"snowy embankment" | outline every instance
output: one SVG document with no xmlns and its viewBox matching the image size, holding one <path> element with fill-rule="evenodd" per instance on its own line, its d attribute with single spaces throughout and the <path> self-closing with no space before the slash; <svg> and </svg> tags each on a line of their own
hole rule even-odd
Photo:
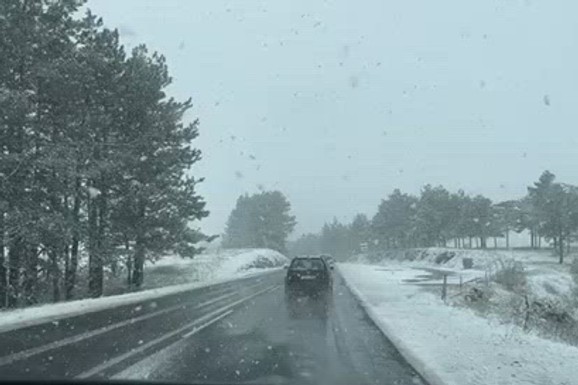
<svg viewBox="0 0 578 385">
<path fill-rule="evenodd" d="M 272 268 L 279 268 L 289 261 L 285 256 L 273 250 L 267 249 L 224 249 L 213 252 L 199 255 L 192 259 L 184 259 L 178 256 L 169 256 L 162 258 L 155 263 L 151 263 L 145 267 L 145 288 L 153 288 L 199 281 L 207 281 L 232 277 L 239 277 Z"/>
<path fill-rule="evenodd" d="M 458 284 L 460 279 L 465 282 L 475 279 L 482 279 L 487 275 L 491 275 L 502 268 L 504 264 L 513 261 L 521 263 L 527 273 L 527 286 L 528 294 L 536 298 L 542 298 L 552 300 L 566 300 L 573 288 L 573 281 L 569 267 L 573 259 L 572 257 L 566 257 L 566 264 L 560 265 L 556 256 L 553 255 L 551 250 L 484 250 L 437 248 L 425 248 L 423 249 L 392 250 L 356 256 L 353 262 L 365 264 L 389 265 L 393 262 L 413 267 L 429 268 L 449 273 L 448 279 L 450 283 Z M 464 269 L 463 260 L 467 258 L 471 259 L 473 264 L 472 269 Z M 436 284 L 440 282 L 438 277 Z"/>
<path fill-rule="evenodd" d="M 287 257 L 275 251 L 267 249 L 233 249 L 207 254 L 202 254 L 193 259 L 185 260 L 179 257 L 167 257 L 145 268 L 145 289 L 150 288 L 142 291 L 93 299 L 84 299 L 61 303 L 44 305 L 0 312 L 0 332 L 50 322 L 56 322 L 60 319 L 154 299 L 202 287 L 235 280 L 240 278 L 262 273 L 271 272 L 281 268 L 288 261 Z"/>
<path fill-rule="evenodd" d="M 407 264 L 392 262 L 383 262 L 381 266 L 356 264 L 339 264 L 339 270 L 347 283 L 377 325 L 396 346 L 400 352 L 431 385 L 533 384 L 540 385 L 565 385 L 578 384 L 578 378 L 575 365 L 578 359 L 578 348 L 540 338 L 536 335 L 523 332 L 519 327 L 502 323 L 497 320 L 479 317 L 470 309 L 447 306 L 434 292 L 424 290 L 421 281 L 423 270 L 410 268 Z"/>
</svg>

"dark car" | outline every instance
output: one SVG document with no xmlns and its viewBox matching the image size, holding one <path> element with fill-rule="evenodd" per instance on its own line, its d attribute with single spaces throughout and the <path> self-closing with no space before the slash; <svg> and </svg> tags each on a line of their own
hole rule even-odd
<svg viewBox="0 0 578 385">
<path fill-rule="evenodd" d="M 322 257 L 298 257 L 293 259 L 287 270 L 287 274 L 285 280 L 285 291 L 287 299 L 293 299 L 298 297 L 325 298 L 331 294 L 332 288 L 332 278 L 329 266 Z"/>
</svg>

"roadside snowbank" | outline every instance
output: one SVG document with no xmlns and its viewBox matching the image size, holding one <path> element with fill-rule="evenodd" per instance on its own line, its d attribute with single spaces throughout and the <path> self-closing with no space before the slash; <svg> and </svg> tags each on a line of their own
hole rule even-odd
<svg viewBox="0 0 578 385">
<path fill-rule="evenodd" d="M 534 335 L 524 333 L 520 328 L 479 317 L 469 309 L 451 307 L 444 304 L 438 297 L 414 283 L 423 272 L 399 263 L 391 262 L 377 266 L 354 264 L 340 264 L 339 269 L 348 285 L 360 300 L 370 316 L 416 370 L 432 385 L 467 385 L 508 384 L 565 385 L 578 384 L 578 379 L 574 362 L 578 359 L 578 348 L 540 338 Z"/>
<path fill-rule="evenodd" d="M 494 265 L 500 261 L 507 260 L 527 260 L 543 262 L 552 261 L 554 263 L 555 259 L 548 256 L 543 252 L 510 250 L 472 249 L 457 249 L 449 248 L 432 247 L 428 248 L 399 249 L 374 252 L 364 255 L 358 256 L 355 261 L 361 263 L 374 263 L 387 262 L 393 260 L 441 266 L 452 269 L 463 268 L 463 259 L 468 258 L 472 260 L 474 269 L 485 269 Z"/>
<path fill-rule="evenodd" d="M 289 261 L 285 256 L 276 251 L 268 249 L 225 249 L 214 252 L 199 255 L 192 259 L 186 259 L 176 256 L 169 256 L 162 258 L 158 261 L 145 267 L 145 288 L 154 288 L 163 286 L 231 277 L 238 277 L 267 269 L 281 267 Z"/>
<path fill-rule="evenodd" d="M 448 272 L 450 283 L 459 283 L 460 275 L 464 282 L 472 279 L 484 277 L 486 273 L 493 274 L 502 267 L 505 262 L 512 261 L 521 262 L 527 272 L 528 292 L 532 297 L 554 300 L 564 300 L 571 294 L 574 284 L 568 268 L 573 258 L 569 255 L 563 265 L 558 264 L 557 257 L 553 256 L 551 250 L 484 250 L 437 248 L 390 250 L 356 256 L 353 260 L 356 263 L 366 264 L 388 265 L 394 262 L 413 267 L 431 268 L 441 272 Z M 463 260 L 467 258 L 471 259 L 473 263 L 473 269 L 464 269 Z"/>
<path fill-rule="evenodd" d="M 265 249 L 228 250 L 214 254 L 203 254 L 192 260 L 185 260 L 175 257 L 169 257 L 162 259 L 154 265 L 146 268 L 145 276 L 146 284 L 144 288 L 149 290 L 92 299 L 82 299 L 68 302 L 31 307 L 0 312 L 0 333 L 17 328 L 41 324 L 47 322 L 56 322 L 60 319 L 144 301 L 151 300 L 165 296 L 202 287 L 230 281 L 243 277 L 274 271 L 288 261 L 286 257 L 276 251 Z M 163 287 L 150 289 L 150 285 L 156 284 Z M 155 272 L 155 268 L 163 271 L 162 275 Z"/>
</svg>

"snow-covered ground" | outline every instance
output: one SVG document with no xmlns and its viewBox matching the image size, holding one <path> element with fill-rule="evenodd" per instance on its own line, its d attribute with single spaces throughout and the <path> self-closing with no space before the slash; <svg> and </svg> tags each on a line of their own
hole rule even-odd
<svg viewBox="0 0 578 385">
<path fill-rule="evenodd" d="M 193 259 L 185 260 L 179 257 L 165 257 L 153 265 L 147 266 L 145 270 L 145 290 L 128 294 L 116 295 L 93 299 L 83 299 L 62 303 L 50 304 L 0 312 L 0 332 L 25 326 L 29 326 L 52 321 L 57 323 L 59 319 L 153 299 L 217 283 L 224 282 L 255 274 L 272 271 L 280 268 L 289 261 L 286 257 L 275 251 L 267 249 L 234 249 L 199 255 Z"/>
<path fill-rule="evenodd" d="M 285 256 L 276 251 L 268 249 L 222 249 L 196 256 L 192 259 L 184 259 L 178 256 L 171 256 L 163 257 L 155 263 L 149 263 L 145 268 L 145 288 L 152 288 L 185 283 L 242 276 L 270 268 L 281 267 L 290 261 Z"/>
<path fill-rule="evenodd" d="M 459 283 L 460 278 L 464 283 L 473 279 L 481 279 L 496 272 L 506 263 L 510 261 L 521 262 L 527 274 L 527 290 L 529 295 L 536 298 L 544 298 L 552 300 L 566 299 L 571 293 L 573 286 L 573 281 L 570 272 L 570 265 L 574 257 L 569 255 L 563 265 L 558 264 L 558 260 L 551 250 L 483 250 L 440 248 L 426 248 L 424 249 L 393 250 L 371 255 L 358 255 L 353 262 L 365 264 L 388 265 L 394 262 L 408 266 L 427 269 L 431 269 L 449 273 L 448 279 L 449 283 Z M 463 269 L 463 261 L 466 257 L 473 260 L 473 269 Z M 428 283 L 439 284 L 439 277 L 434 276 L 433 280 Z M 428 284 L 427 280 L 419 277 L 423 284 Z"/>
<path fill-rule="evenodd" d="M 402 354 L 431 385 L 487 385 L 510 384 L 563 385 L 578 384 L 578 373 L 575 363 L 578 359 L 578 348 L 544 339 L 511 324 L 504 324 L 496 319 L 479 317 L 472 309 L 449 306 L 442 301 L 440 295 L 422 287 L 424 270 L 413 268 L 407 263 L 396 261 L 382 261 L 379 265 L 357 264 L 340 264 L 339 268 L 348 285 L 360 300 L 374 321 L 398 348 Z"/>
</svg>

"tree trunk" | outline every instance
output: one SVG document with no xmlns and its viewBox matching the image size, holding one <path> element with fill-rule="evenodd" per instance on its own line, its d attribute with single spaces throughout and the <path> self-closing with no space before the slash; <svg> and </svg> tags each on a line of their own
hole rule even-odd
<svg viewBox="0 0 578 385">
<path fill-rule="evenodd" d="M 530 246 L 533 250 L 535 247 L 535 240 L 534 233 L 533 229 L 530 229 L 530 236 L 531 242 L 530 242 L 531 244 Z"/>
<path fill-rule="evenodd" d="M 129 288 L 132 284 L 132 280 L 133 262 L 132 257 L 130 253 L 130 246 L 129 242 L 127 238 L 125 238 L 125 248 L 127 257 L 126 261 L 127 277 L 127 285 Z"/>
<path fill-rule="evenodd" d="M 107 190 L 104 183 L 104 179 L 103 177 L 99 186 L 101 192 L 98 198 L 98 233 L 97 237 L 98 241 L 98 247 L 102 266 L 103 268 L 105 264 L 110 262 L 109 248 L 107 247 L 106 236 L 107 238 L 108 215 L 108 197 Z M 104 279 L 104 275 L 102 270 L 102 279 Z"/>
<path fill-rule="evenodd" d="M 0 212 L 0 309 L 1 309 L 7 306 L 7 274 L 5 252 L 4 237 L 5 233 L 4 226 L 4 212 Z"/>
<path fill-rule="evenodd" d="M 55 250 L 49 251 L 50 267 L 50 275 L 52 279 L 52 302 L 60 302 L 60 269 L 58 265 L 58 254 Z"/>
<path fill-rule="evenodd" d="M 65 272 L 66 275 L 65 280 L 65 296 L 66 300 L 72 299 L 74 294 L 73 292 L 76 282 L 76 277 L 78 265 L 79 237 L 79 232 L 80 222 L 79 218 L 81 201 L 80 193 L 81 183 L 79 177 L 76 181 L 75 190 L 75 196 L 73 206 L 72 219 L 74 226 L 72 238 L 72 242 L 70 256 L 70 262 L 68 267 Z"/>
<path fill-rule="evenodd" d="M 510 239 L 509 234 L 509 230 L 506 230 L 505 236 L 506 240 L 506 248 L 508 249 L 510 248 L 510 244 L 509 239 Z"/>
<path fill-rule="evenodd" d="M 70 247 L 71 246 L 67 245 L 64 248 L 63 257 L 64 255 L 64 275 L 63 288 L 64 292 L 65 300 L 67 299 L 67 287 L 68 273 L 70 269 Z"/>
<path fill-rule="evenodd" d="M 8 307 L 12 308 L 17 307 L 19 301 L 20 291 L 20 270 L 22 258 L 23 247 L 21 238 L 18 237 L 11 241 L 8 252 L 8 274 L 7 303 Z"/>
<path fill-rule="evenodd" d="M 145 250 L 142 243 L 142 239 L 139 237 L 137 237 L 135 248 L 133 267 L 132 282 L 132 286 L 138 289 L 141 287 L 144 280 L 144 270 Z"/>
<path fill-rule="evenodd" d="M 30 305 L 38 303 L 37 292 L 38 288 L 37 284 L 38 278 L 38 251 L 36 246 L 27 245 L 25 248 L 25 265 L 23 281 L 23 292 L 25 300 L 26 305 Z"/>
<path fill-rule="evenodd" d="M 102 296 L 104 285 L 104 265 L 107 260 L 105 254 L 107 251 L 105 245 L 105 241 L 107 221 L 107 203 L 106 175 L 101 171 L 99 176 L 91 181 L 90 186 L 97 191 L 89 199 L 89 242 L 90 246 L 89 265 L 89 291 L 92 298 Z M 107 147 L 96 146 L 93 155 L 96 164 L 98 165 L 107 158 Z M 107 143 L 108 135 L 108 129 L 105 124 L 102 128 L 101 135 L 97 135 L 97 141 L 101 143 Z"/>
<path fill-rule="evenodd" d="M 497 249 L 498 247 L 497 241 L 497 237 L 493 237 L 494 245 L 494 249 Z"/>
<path fill-rule="evenodd" d="M 94 198 L 90 198 L 88 204 L 88 229 L 89 269 L 88 283 L 89 291 L 89 295 L 94 298 L 102 296 L 103 290 L 103 263 L 100 248 L 98 225 L 98 209 Z"/>
<path fill-rule="evenodd" d="M 66 300 L 72 299 L 74 296 L 74 288 L 75 288 L 78 263 L 79 242 L 78 235 L 73 235 L 72 243 L 71 247 L 70 256 L 70 261 L 69 268 L 66 272 L 67 276 L 65 281 L 66 289 L 65 296 Z"/>
<path fill-rule="evenodd" d="M 140 218 L 136 237 L 134 258 L 133 265 L 133 270 L 132 283 L 135 288 L 141 288 L 144 278 L 144 264 L 145 256 L 146 252 L 144 242 L 144 229 L 142 225 L 145 215 L 145 209 L 146 207 L 143 201 L 139 201 L 139 213 L 138 217 Z"/>
</svg>

